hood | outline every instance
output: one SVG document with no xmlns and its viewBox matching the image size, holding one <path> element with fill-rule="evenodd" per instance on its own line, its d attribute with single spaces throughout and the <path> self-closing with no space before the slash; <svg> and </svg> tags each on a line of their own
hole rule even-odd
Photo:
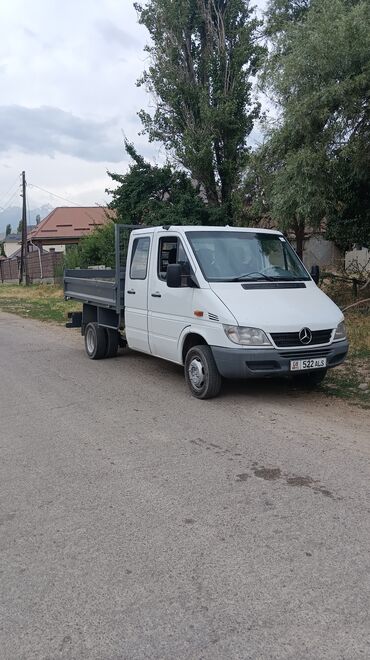
<svg viewBox="0 0 370 660">
<path fill-rule="evenodd" d="M 333 329 L 343 320 L 343 314 L 334 302 L 325 295 L 312 281 L 305 282 L 305 288 L 290 289 L 286 288 L 276 289 L 266 289 L 263 282 L 260 287 L 252 289 L 244 289 L 240 282 L 214 282 L 210 283 L 211 288 L 218 297 L 230 311 L 239 325 L 260 328 L 268 332 L 300 331 L 303 327 L 308 327 L 312 330 Z"/>
</svg>

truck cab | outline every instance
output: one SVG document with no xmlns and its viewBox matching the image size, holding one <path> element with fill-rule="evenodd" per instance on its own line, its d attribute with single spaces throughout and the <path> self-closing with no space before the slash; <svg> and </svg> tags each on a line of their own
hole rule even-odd
<svg viewBox="0 0 370 660">
<path fill-rule="evenodd" d="M 104 342 L 104 334 L 114 333 L 118 343 L 124 339 L 129 347 L 184 366 L 186 381 L 193 395 L 199 398 L 211 398 L 219 393 L 223 378 L 253 378 L 285 376 L 305 385 L 317 385 L 325 376 L 327 369 L 338 365 L 345 359 L 348 349 L 342 312 L 318 287 L 281 232 L 248 228 L 181 226 L 134 229 L 131 233 L 128 246 L 124 278 L 117 275 L 122 269 L 117 251 L 115 294 L 112 298 L 116 309 L 91 310 L 93 300 L 67 294 L 73 292 L 67 281 L 75 276 L 66 273 L 66 296 L 84 301 L 81 323 L 88 356 L 96 359 L 94 340 Z M 102 349 L 97 356 L 104 357 Z"/>
</svg>

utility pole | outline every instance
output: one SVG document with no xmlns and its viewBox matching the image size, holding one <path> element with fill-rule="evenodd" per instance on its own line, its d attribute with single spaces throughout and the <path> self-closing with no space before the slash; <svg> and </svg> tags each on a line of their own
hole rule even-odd
<svg viewBox="0 0 370 660">
<path fill-rule="evenodd" d="M 29 284 L 27 255 L 28 251 L 27 240 L 27 222 L 26 199 L 26 188 L 25 171 L 22 171 L 22 193 L 21 195 L 23 199 L 22 210 L 22 234 L 21 257 L 20 270 L 19 283 L 25 283 L 27 287 L 28 283 Z"/>
</svg>

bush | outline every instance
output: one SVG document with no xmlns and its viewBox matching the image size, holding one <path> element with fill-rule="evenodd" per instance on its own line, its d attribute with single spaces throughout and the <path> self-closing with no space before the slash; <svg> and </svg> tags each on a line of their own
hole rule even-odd
<svg viewBox="0 0 370 660">
<path fill-rule="evenodd" d="M 82 239 L 78 245 L 71 248 L 66 252 L 64 263 L 64 267 L 69 269 L 80 268 L 87 268 L 93 266 L 99 266 L 103 265 L 109 268 L 114 268 L 115 262 L 115 224 L 111 222 L 103 226 L 97 228 L 90 234 Z"/>
</svg>

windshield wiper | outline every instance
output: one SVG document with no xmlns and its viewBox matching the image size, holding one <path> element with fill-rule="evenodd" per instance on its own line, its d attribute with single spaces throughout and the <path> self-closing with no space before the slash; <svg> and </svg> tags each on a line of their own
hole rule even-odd
<svg viewBox="0 0 370 660">
<path fill-rule="evenodd" d="M 273 278 L 262 273 L 258 271 L 251 271 L 253 272 L 246 273 L 232 279 L 228 281 L 235 282 L 242 281 L 250 279 L 250 276 L 257 275 L 259 276 L 259 280 L 261 278 L 268 281 L 275 281 L 275 278 Z"/>
</svg>

